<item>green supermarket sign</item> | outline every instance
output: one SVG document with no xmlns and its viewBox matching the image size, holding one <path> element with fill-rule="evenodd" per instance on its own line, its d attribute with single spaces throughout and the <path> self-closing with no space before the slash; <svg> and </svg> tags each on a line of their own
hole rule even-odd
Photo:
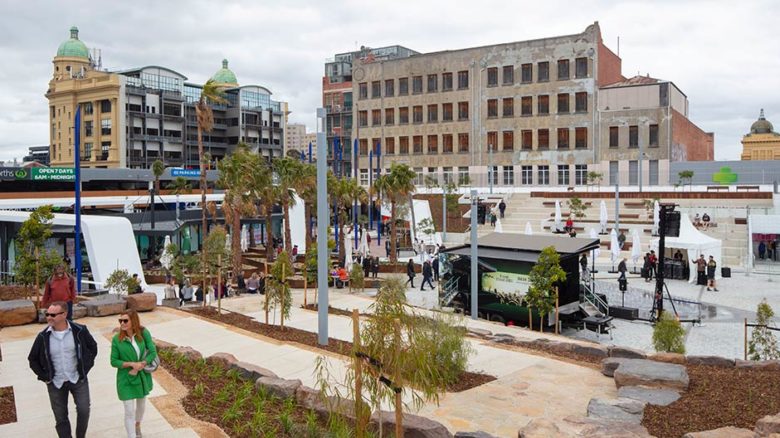
<svg viewBox="0 0 780 438">
<path fill-rule="evenodd" d="M 75 168 L 45 168 L 41 167 L 39 168 L 31 168 L 31 179 L 34 181 L 57 181 L 70 182 L 75 181 Z"/>
<path fill-rule="evenodd" d="M 719 172 L 712 173 L 712 181 L 723 185 L 735 184 L 738 180 L 738 174 L 732 171 L 730 167 L 721 167 Z"/>
</svg>

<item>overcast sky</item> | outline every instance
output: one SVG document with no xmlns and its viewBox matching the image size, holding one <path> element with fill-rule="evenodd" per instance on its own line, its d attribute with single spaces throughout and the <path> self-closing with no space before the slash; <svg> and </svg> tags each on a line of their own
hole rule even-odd
<svg viewBox="0 0 780 438">
<path fill-rule="evenodd" d="M 203 83 L 220 68 L 221 59 L 227 58 L 240 83 L 264 85 L 274 93 L 273 99 L 290 102 L 291 120 L 315 127 L 314 109 L 321 104 L 321 82 L 326 58 L 364 45 L 371 47 L 399 44 L 422 53 L 577 33 L 598 20 L 605 43 L 616 52 L 618 36 L 625 77 L 639 73 L 673 81 L 689 98 L 691 120 L 705 131 L 714 131 L 716 160 L 739 159 L 742 138 L 762 108 L 780 131 L 780 32 L 776 31 L 779 15 L 776 1 L 745 0 L 741 2 L 716 0 L 610 1 L 605 0 L 551 1 L 498 1 L 354 0 L 325 2 L 297 0 L 275 1 L 136 0 L 129 2 L 2 0 L 0 52 L 4 60 L 0 73 L 0 160 L 25 156 L 28 146 L 48 144 L 46 91 L 58 45 L 68 38 L 68 27 L 76 25 L 86 46 L 102 49 L 103 66 L 112 70 L 160 64 L 186 75 L 191 83 Z"/>
</svg>

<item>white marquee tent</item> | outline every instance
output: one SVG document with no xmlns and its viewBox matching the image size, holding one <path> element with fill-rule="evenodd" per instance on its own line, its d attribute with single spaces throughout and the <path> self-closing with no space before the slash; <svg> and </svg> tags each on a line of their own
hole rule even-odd
<svg viewBox="0 0 780 438">
<path fill-rule="evenodd" d="M 665 245 L 666 257 L 671 258 L 676 249 L 685 250 L 687 257 L 687 263 L 691 263 L 703 253 L 707 261 L 712 254 L 717 264 L 718 268 L 722 268 L 722 241 L 709 236 L 701 232 L 695 228 L 686 214 L 681 214 L 679 237 L 665 237 Z M 690 275 L 689 283 L 696 282 L 695 267 L 691 264 L 689 267 L 694 275 Z M 654 238 L 651 243 L 651 248 L 657 251 L 659 244 L 659 238 Z M 720 269 L 716 269 L 716 278 L 721 278 Z"/>
</svg>

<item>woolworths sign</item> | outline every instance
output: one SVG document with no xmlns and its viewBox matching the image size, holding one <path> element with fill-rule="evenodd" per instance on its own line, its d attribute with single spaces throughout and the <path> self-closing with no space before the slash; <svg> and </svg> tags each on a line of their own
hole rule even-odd
<svg viewBox="0 0 780 438">
<path fill-rule="evenodd" d="M 29 170 L 24 168 L 10 167 L 0 167 L 0 180 L 10 181 L 17 180 L 24 180 L 29 179 Z"/>
<path fill-rule="evenodd" d="M 70 182 L 75 181 L 75 168 L 31 168 L 31 179 L 35 181 L 57 181 Z"/>
</svg>

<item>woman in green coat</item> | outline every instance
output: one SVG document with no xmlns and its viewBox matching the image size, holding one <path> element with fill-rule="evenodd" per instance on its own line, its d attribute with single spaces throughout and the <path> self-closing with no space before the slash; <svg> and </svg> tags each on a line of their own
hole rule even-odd
<svg viewBox="0 0 780 438">
<path fill-rule="evenodd" d="M 119 399 L 124 402 L 125 418 L 125 425 L 128 438 L 141 438 L 140 426 L 145 408 L 145 397 L 151 392 L 153 385 L 151 373 L 144 371 L 144 367 L 156 358 L 157 352 L 149 331 L 141 326 L 138 314 L 135 310 L 129 310 L 119 316 L 120 330 L 112 339 L 111 358 L 111 365 L 117 369 L 117 391 Z"/>
</svg>

